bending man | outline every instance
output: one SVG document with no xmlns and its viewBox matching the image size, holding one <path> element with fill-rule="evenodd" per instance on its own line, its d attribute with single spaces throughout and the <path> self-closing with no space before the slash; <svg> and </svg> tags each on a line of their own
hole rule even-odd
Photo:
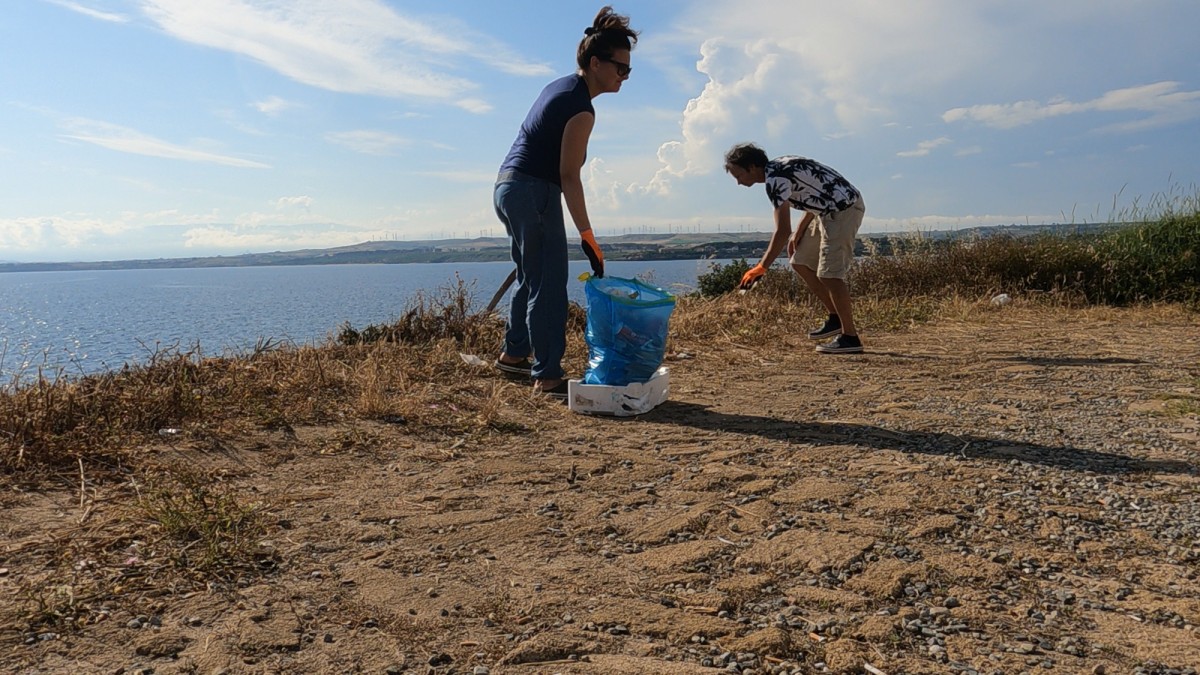
<svg viewBox="0 0 1200 675">
<path fill-rule="evenodd" d="M 824 325 L 808 334 L 812 340 L 833 339 L 816 347 L 816 351 L 823 353 L 857 353 L 864 351 L 853 317 L 851 295 L 846 281 L 854 256 L 854 243 L 865 213 L 865 206 L 860 192 L 836 171 L 812 159 L 791 155 L 769 160 L 764 150 L 749 142 L 733 146 L 725 155 L 725 169 L 743 187 L 765 182 L 766 192 L 774 209 L 774 232 L 762 259 L 742 277 L 740 288 L 747 289 L 759 281 L 786 244 L 792 267 L 829 313 Z M 792 237 L 790 211 L 794 208 L 805 213 Z"/>
</svg>

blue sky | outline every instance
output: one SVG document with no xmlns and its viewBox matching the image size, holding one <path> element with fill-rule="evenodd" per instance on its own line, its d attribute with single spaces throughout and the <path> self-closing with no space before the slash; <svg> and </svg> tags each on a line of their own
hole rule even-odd
<svg viewBox="0 0 1200 675">
<path fill-rule="evenodd" d="M 529 105 L 546 81 L 573 71 L 576 46 L 600 3 L 465 0 L 440 3 L 381 0 L 16 0 L 7 4 L 0 36 L 0 261 L 55 261 L 197 256 L 336 246 L 374 239 L 502 236 L 491 207 L 491 183 Z M 769 206 L 761 187 L 741 188 L 723 171 L 721 157 L 733 142 L 756 140 L 770 155 L 803 154 L 835 167 L 863 191 L 868 208 L 863 232 L 922 231 L 1006 223 L 1103 222 L 1172 194 L 1195 195 L 1200 166 L 1200 3 L 1190 0 L 912 0 L 896 4 L 871 0 L 680 0 L 615 6 L 643 35 L 632 56 L 633 74 L 620 93 L 600 96 L 585 174 L 592 220 L 599 236 L 640 231 L 770 231 Z"/>
</svg>

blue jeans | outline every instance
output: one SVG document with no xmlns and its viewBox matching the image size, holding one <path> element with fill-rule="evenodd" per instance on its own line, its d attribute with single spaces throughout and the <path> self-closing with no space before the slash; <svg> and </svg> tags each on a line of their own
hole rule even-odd
<svg viewBox="0 0 1200 675">
<path fill-rule="evenodd" d="M 511 240 L 511 255 L 517 269 L 517 287 L 513 293 L 505 336 L 504 352 L 513 357 L 533 356 L 531 375 L 534 379 L 563 379 L 564 373 L 561 364 L 566 344 L 568 254 L 560 187 L 551 182 L 516 172 L 505 171 L 500 175 L 494 189 L 494 207 Z"/>
</svg>

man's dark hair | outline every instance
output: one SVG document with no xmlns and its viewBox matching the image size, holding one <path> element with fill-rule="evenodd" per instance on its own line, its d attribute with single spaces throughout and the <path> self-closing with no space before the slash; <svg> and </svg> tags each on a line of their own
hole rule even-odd
<svg viewBox="0 0 1200 675">
<path fill-rule="evenodd" d="M 585 36 L 578 45 L 577 54 L 577 63 L 580 69 L 586 70 L 593 56 L 603 60 L 611 57 L 616 50 L 632 50 L 637 41 L 638 32 L 629 27 L 629 18 L 615 13 L 611 6 L 605 6 L 600 9 L 591 26 L 585 29 Z"/>
<path fill-rule="evenodd" d="M 751 167 L 765 167 L 768 162 L 768 158 L 764 150 L 752 143 L 740 143 L 732 147 L 725 155 L 725 165 L 727 169 L 731 166 L 737 166 L 748 171 Z"/>
</svg>

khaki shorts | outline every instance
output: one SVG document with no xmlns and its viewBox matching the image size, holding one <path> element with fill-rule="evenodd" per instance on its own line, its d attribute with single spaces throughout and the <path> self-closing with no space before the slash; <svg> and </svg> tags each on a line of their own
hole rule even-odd
<svg viewBox="0 0 1200 675">
<path fill-rule="evenodd" d="M 865 205 L 861 198 L 858 202 L 846 210 L 824 217 L 816 217 L 811 220 L 805 233 L 790 260 L 792 265 L 801 265 L 816 271 L 818 278 L 846 279 L 853 261 L 855 240 L 865 213 Z"/>
</svg>

